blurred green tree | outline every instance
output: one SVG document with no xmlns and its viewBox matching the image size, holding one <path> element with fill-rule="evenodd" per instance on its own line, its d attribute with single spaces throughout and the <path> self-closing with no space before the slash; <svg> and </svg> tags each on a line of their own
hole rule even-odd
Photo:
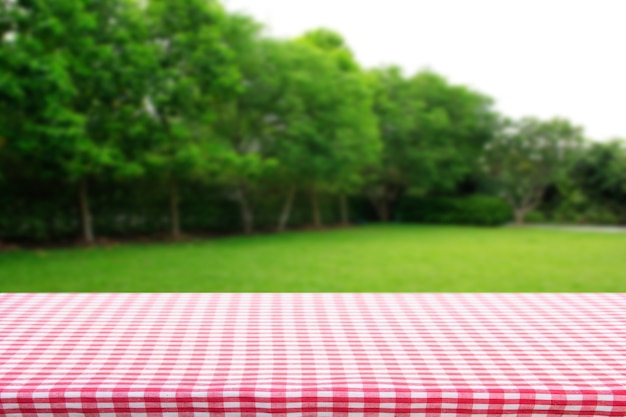
<svg viewBox="0 0 626 417">
<path fill-rule="evenodd" d="M 149 150 L 145 155 L 145 162 L 157 176 L 167 183 L 169 191 L 171 227 L 171 237 L 178 238 L 181 234 L 179 204 L 179 184 L 181 180 L 206 177 L 218 171 L 223 149 L 216 137 L 214 130 L 216 104 L 221 100 L 227 100 L 239 90 L 240 75 L 234 61 L 234 54 L 225 41 L 223 31 L 226 20 L 225 12 L 217 1 L 210 0 L 149 0 L 146 11 L 150 33 L 150 40 L 156 51 L 156 65 L 149 79 L 149 88 L 145 103 L 154 117 Z"/>
<path fill-rule="evenodd" d="M 382 221 L 388 221 L 392 216 L 392 208 L 398 198 L 411 188 L 423 195 L 434 189 L 450 189 L 472 170 L 484 143 L 490 139 L 495 121 L 491 98 L 463 87 L 451 85 L 442 77 L 431 72 L 421 72 L 410 78 L 405 78 L 398 67 L 390 67 L 372 71 L 371 76 L 376 88 L 375 108 L 379 121 L 378 127 L 384 146 L 381 163 L 378 169 L 370 171 L 367 192 Z"/>
<path fill-rule="evenodd" d="M 360 66 L 342 36 L 336 32 L 321 28 L 307 32 L 299 40 L 321 51 L 334 62 L 341 77 L 340 79 L 344 88 L 344 98 L 349 102 L 336 110 L 343 112 L 330 121 L 329 129 L 336 132 L 336 162 L 332 164 L 332 169 L 325 180 L 311 188 L 315 224 L 319 224 L 319 212 L 315 193 L 318 186 L 339 194 L 339 202 L 342 224 L 349 224 L 349 211 L 347 195 L 361 189 L 363 182 L 363 174 L 366 169 L 371 169 L 379 164 L 382 148 L 382 144 L 377 126 L 379 121 L 373 110 L 374 98 L 374 87 L 368 75 Z"/>
<path fill-rule="evenodd" d="M 594 143 L 587 147 L 573 166 L 572 174 L 575 182 L 589 199 L 607 206 L 622 221 L 626 221 L 626 141 L 619 139 L 615 139 L 605 143 Z"/>
<path fill-rule="evenodd" d="M 30 1 L 3 2 L 3 40 L 0 55 L 3 71 L 0 79 L 1 105 L 3 109 L 2 136 L 7 137 L 7 149 L 35 176 L 61 178 L 77 186 L 83 240 L 93 243 L 94 235 L 88 192 L 89 181 L 95 177 L 135 175 L 142 169 L 125 151 L 127 140 L 135 132 L 125 127 L 145 115 L 140 112 L 146 68 L 143 64 L 146 54 L 142 29 L 142 17 L 136 4 L 129 0 L 113 0 L 106 2 L 96 2 L 88 0 Z"/>
<path fill-rule="evenodd" d="M 239 93 L 229 99 L 218 102 L 216 109 L 217 116 L 215 126 L 215 132 L 225 146 L 221 161 L 220 181 L 235 189 L 236 198 L 239 203 L 244 233 L 249 234 L 254 231 L 254 212 L 250 194 L 276 165 L 275 159 L 268 155 L 263 145 L 272 128 L 275 109 L 275 101 L 280 93 L 277 87 L 281 69 L 276 66 L 270 51 L 272 44 L 260 38 L 261 25 L 247 17 L 234 14 L 227 17 L 223 28 L 225 41 L 234 53 L 234 61 L 241 76 Z"/>
<path fill-rule="evenodd" d="M 523 224 L 525 215 L 536 208 L 541 202 L 547 187 L 556 182 L 563 176 L 567 175 L 583 143 L 583 130 L 564 119 L 554 119 L 547 121 L 542 121 L 535 118 L 524 118 L 518 121 L 502 119 L 494 137 L 485 146 L 481 161 L 481 165 L 487 182 L 495 191 L 502 198 L 511 206 L 515 216 L 515 220 L 518 225 Z"/>
<path fill-rule="evenodd" d="M 281 123 L 283 127 L 273 145 L 290 192 L 279 221 L 279 230 L 284 228 L 289 216 L 289 204 L 296 187 L 307 190 L 310 198 L 313 224 L 316 228 L 321 227 L 323 220 L 319 209 L 318 190 L 322 189 L 346 191 L 357 182 L 359 173 L 362 168 L 376 161 L 380 147 L 379 139 L 375 128 L 376 119 L 372 109 L 372 89 L 340 35 L 321 29 L 306 34 L 284 45 L 284 51 L 282 55 L 285 80 L 283 84 L 285 93 L 280 104 Z"/>
</svg>

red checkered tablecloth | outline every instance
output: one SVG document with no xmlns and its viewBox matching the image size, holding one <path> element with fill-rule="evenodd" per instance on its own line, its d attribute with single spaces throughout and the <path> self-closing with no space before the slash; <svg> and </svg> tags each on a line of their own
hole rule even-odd
<svg viewBox="0 0 626 417">
<path fill-rule="evenodd" d="M 1 294 L 0 299 L 0 415 L 17 416 L 164 416 L 279 415 L 377 416 L 388 415 L 445 416 L 626 416 L 626 294 Z"/>
</svg>

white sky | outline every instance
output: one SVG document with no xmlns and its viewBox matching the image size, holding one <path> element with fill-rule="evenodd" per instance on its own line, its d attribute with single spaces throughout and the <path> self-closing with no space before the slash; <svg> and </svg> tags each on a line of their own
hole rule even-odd
<svg viewBox="0 0 626 417">
<path fill-rule="evenodd" d="M 494 98 L 498 110 L 512 117 L 531 115 L 541 117 L 563 116 L 584 127 L 590 138 L 602 140 L 617 136 L 626 137 L 626 0 L 387 0 L 383 1 L 359 0 L 224 0 L 227 10 L 243 12 L 266 24 L 268 35 L 279 37 L 294 37 L 309 29 L 324 27 L 336 30 L 344 36 L 359 60 L 366 68 L 387 64 L 398 64 L 408 74 L 424 68 L 429 68 L 445 76 L 454 83 L 465 84 Z"/>
</svg>

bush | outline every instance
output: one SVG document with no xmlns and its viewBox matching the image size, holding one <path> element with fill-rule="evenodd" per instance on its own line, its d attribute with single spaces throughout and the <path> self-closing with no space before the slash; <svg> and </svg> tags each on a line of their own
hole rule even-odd
<svg viewBox="0 0 626 417">
<path fill-rule="evenodd" d="M 580 224 L 603 225 L 616 225 L 620 224 L 619 217 L 613 213 L 610 209 L 599 205 L 592 205 L 590 204 L 585 207 L 573 207 L 564 205 L 557 207 L 554 211 L 546 213 L 546 217 L 553 223 L 562 224 Z"/>
<path fill-rule="evenodd" d="M 546 223 L 547 221 L 546 217 L 544 213 L 538 210 L 534 210 L 528 213 L 527 213 L 525 217 L 525 221 L 529 223 Z"/>
<path fill-rule="evenodd" d="M 75 185 L 51 182 L 26 184 L 12 187 L 5 184 L 0 187 L 0 241 L 21 242 L 43 242 L 76 239 L 80 233 L 79 217 Z M 90 183 L 89 196 L 95 233 L 97 237 L 125 237 L 165 235 L 169 233 L 169 205 L 166 187 L 156 186 L 148 180 L 119 183 Z M 180 183 L 180 214 L 183 233 L 229 234 L 242 232 L 240 208 L 232 189 L 225 187 Z M 259 189 L 248 195 L 253 210 L 256 231 L 270 231 L 275 230 L 285 197 L 281 190 L 269 190 Z M 296 194 L 288 227 L 301 227 L 311 223 L 312 217 L 309 198 L 305 192 L 301 191 Z M 340 221 L 338 196 L 319 193 L 319 204 L 323 223 L 329 225 Z M 350 198 L 350 216 L 356 223 L 365 223 L 374 217 L 371 206 L 364 198 Z"/>
<path fill-rule="evenodd" d="M 583 213 L 580 219 L 579 223 L 583 223 L 603 225 L 617 225 L 621 223 L 619 217 L 610 210 L 606 208 L 598 207 L 591 207 Z"/>
<path fill-rule="evenodd" d="M 423 198 L 407 197 L 403 198 L 399 204 L 397 211 L 397 220 L 401 222 L 413 222 L 443 224 L 459 224 L 493 226 L 499 225 L 509 222 L 512 218 L 512 212 L 508 205 L 498 198 L 481 195 L 476 195 L 464 198 L 440 197 Z"/>
</svg>

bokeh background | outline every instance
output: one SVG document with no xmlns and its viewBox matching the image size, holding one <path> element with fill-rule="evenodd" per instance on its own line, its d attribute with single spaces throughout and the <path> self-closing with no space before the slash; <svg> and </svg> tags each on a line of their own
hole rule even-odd
<svg viewBox="0 0 626 417">
<path fill-rule="evenodd" d="M 408 64 L 363 65 L 340 30 L 324 27 L 305 28 L 296 36 L 277 36 L 258 18 L 212 0 L 54 0 L 6 0 L 0 6 L 0 291 L 625 291 L 626 285 L 626 196 L 626 142 L 618 137 L 598 138 L 586 133 L 585 125 L 565 117 L 508 115 L 497 106 L 496 93 L 458 83 L 433 69 L 407 70 Z M 502 29 L 502 37 L 516 37 L 515 27 Z M 509 83 L 524 82 L 522 68 Z M 394 41 L 384 26 L 372 28 Z M 595 105 L 614 110 L 610 100 Z M 539 91 L 535 93 L 538 106 L 545 104 Z M 484 3 L 475 13 L 489 11 Z"/>
</svg>

